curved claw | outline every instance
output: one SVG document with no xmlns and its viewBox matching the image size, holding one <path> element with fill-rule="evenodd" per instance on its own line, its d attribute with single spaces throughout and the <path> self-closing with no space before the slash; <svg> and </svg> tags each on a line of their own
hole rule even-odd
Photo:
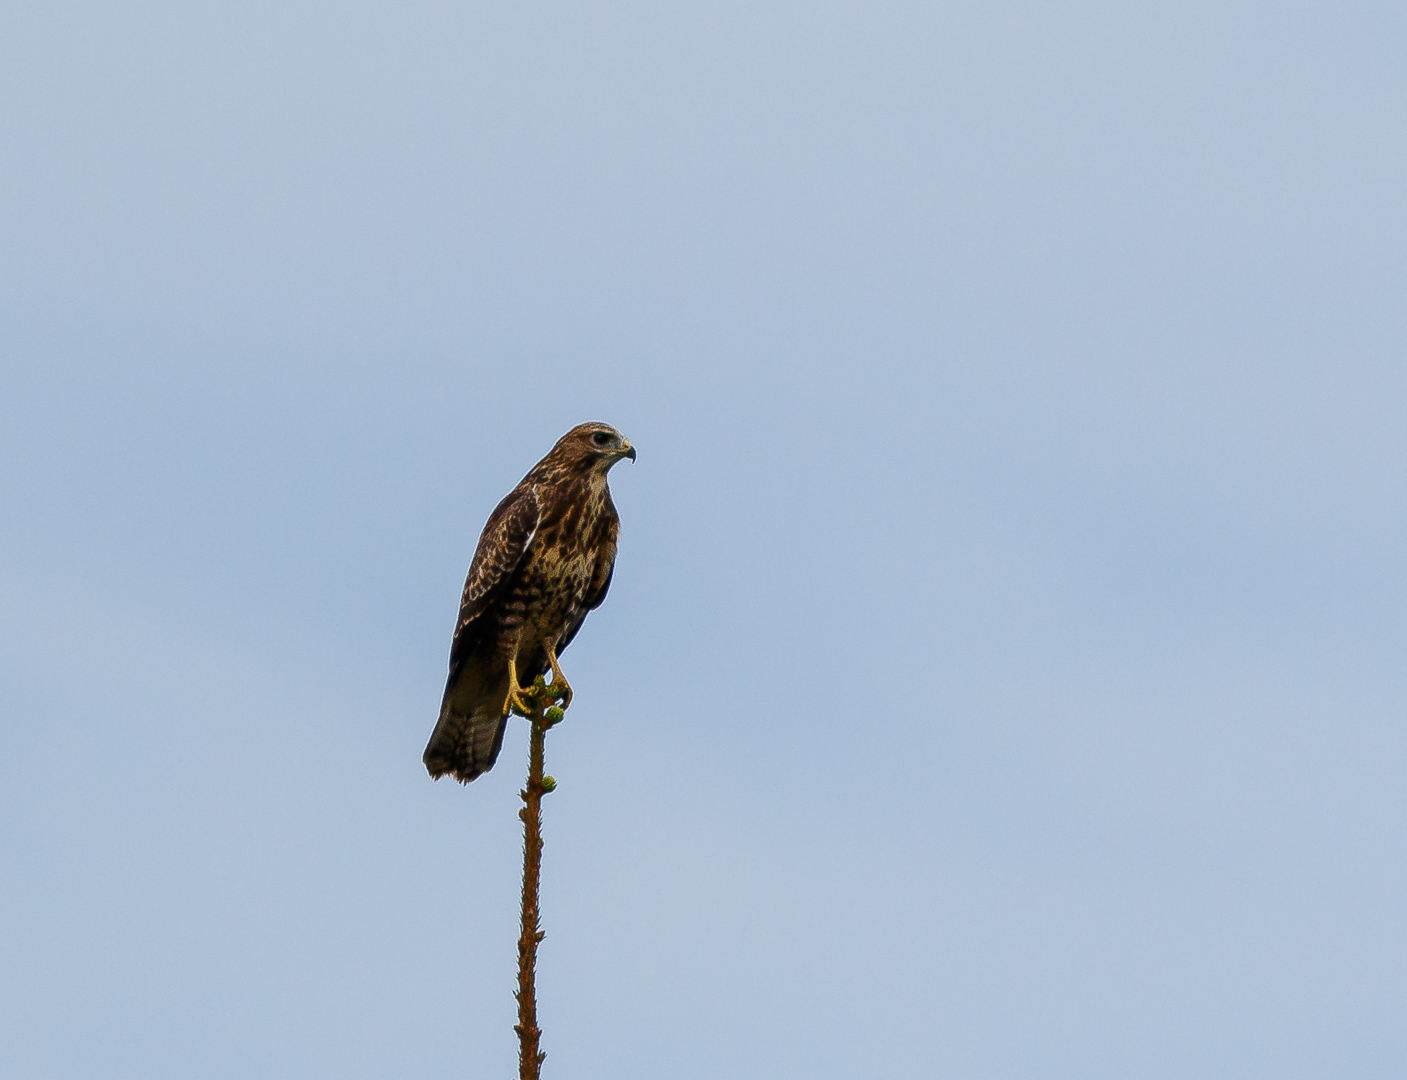
<svg viewBox="0 0 1407 1080">
<path fill-rule="evenodd" d="M 515 712 L 523 716 L 529 716 L 535 707 L 531 693 L 515 687 L 509 690 L 504 706 L 503 715 L 507 716 Z"/>
</svg>

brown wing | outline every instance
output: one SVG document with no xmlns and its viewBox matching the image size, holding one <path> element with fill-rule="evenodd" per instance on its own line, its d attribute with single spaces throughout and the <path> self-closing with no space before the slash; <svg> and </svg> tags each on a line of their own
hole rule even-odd
<svg viewBox="0 0 1407 1080">
<path fill-rule="evenodd" d="M 472 648 L 488 627 L 483 617 L 502 594 L 536 534 L 541 517 L 539 500 L 532 487 L 515 489 L 502 501 L 491 515 L 482 533 L 465 582 L 459 615 L 451 648 L 451 680 L 456 658 Z"/>
<path fill-rule="evenodd" d="M 541 518 L 536 492 L 531 487 L 516 489 L 499 504 L 485 526 L 467 577 L 450 655 L 450 669 L 438 720 L 422 759 L 434 778 L 448 773 L 465 784 L 493 766 L 501 746 L 507 720 L 501 713 L 507 690 L 507 669 L 496 648 L 496 608 L 530 546 Z"/>
</svg>

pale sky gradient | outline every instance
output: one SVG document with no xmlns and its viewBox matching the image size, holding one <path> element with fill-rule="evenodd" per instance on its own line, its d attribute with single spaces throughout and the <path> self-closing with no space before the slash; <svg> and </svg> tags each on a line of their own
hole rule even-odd
<svg viewBox="0 0 1407 1080">
<path fill-rule="evenodd" d="M 245 3 L 15 3 L 0 16 L 0 1076 L 29 1080 L 363 1080 L 510 1076 L 524 731 L 515 725 L 496 770 L 467 788 L 427 779 L 419 758 L 436 714 L 459 590 L 482 520 L 564 430 L 589 418 L 617 424 L 640 451 L 612 475 L 624 532 L 612 595 L 563 658 L 577 701 L 549 744 L 541 1009 L 548 1076 L 596 1080 L 927 1077 L 961 1080 L 1395 1080 L 1407 1074 L 1407 12 L 1400 4 L 790 3 Z"/>
</svg>

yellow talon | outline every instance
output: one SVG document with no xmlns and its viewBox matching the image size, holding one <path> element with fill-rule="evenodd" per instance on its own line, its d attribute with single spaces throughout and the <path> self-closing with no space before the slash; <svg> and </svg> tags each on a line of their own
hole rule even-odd
<svg viewBox="0 0 1407 1080">
<path fill-rule="evenodd" d="M 535 707 L 533 699 L 535 695 L 530 691 L 525 691 L 519 687 L 511 687 L 507 696 L 502 715 L 507 716 L 514 712 L 526 717 L 530 715 Z"/>
</svg>

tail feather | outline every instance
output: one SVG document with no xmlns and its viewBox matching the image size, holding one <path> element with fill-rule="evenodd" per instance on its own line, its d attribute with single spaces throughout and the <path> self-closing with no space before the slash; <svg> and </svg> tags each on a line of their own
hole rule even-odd
<svg viewBox="0 0 1407 1080">
<path fill-rule="evenodd" d="M 433 779 L 449 774 L 462 783 L 468 783 L 492 767 L 500 751 L 507 725 L 503 707 L 507 694 L 507 680 L 485 693 L 480 680 L 452 677 L 443 700 L 439 718 L 424 753 L 423 761 Z"/>
</svg>

